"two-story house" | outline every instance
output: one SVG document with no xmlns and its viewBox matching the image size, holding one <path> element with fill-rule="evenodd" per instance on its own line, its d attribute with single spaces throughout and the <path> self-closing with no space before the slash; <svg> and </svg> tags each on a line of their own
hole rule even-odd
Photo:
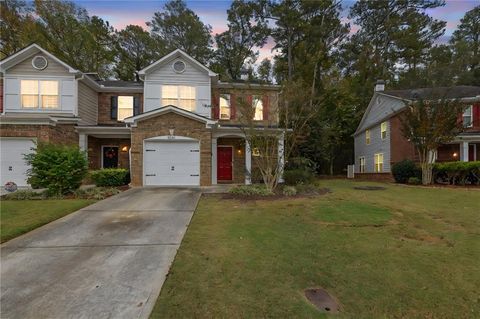
<svg viewBox="0 0 480 319">
<path fill-rule="evenodd" d="M 250 183 L 252 172 L 252 156 L 262 156 L 249 146 L 238 119 L 239 109 L 235 106 L 238 100 L 248 101 L 254 109 L 254 120 L 263 128 L 268 121 L 270 130 L 277 130 L 278 118 L 277 109 L 279 86 L 242 83 L 222 83 L 216 74 L 181 50 L 176 50 L 140 71 L 142 82 L 114 81 L 103 81 L 94 74 L 79 72 L 37 45 L 33 44 L 1 61 L 0 69 L 2 73 L 0 131 L 1 173 L 1 185 L 11 180 L 19 185 L 26 185 L 28 167 L 23 158 L 38 141 L 76 144 L 87 153 L 90 169 L 119 167 L 130 169 L 132 186 L 210 185 L 220 183 Z M 279 150 L 278 159 L 283 164 L 283 138 L 277 133 Z"/>
<path fill-rule="evenodd" d="M 379 81 L 376 86 L 374 94 L 354 135 L 355 155 L 355 176 L 382 178 L 390 179 L 391 165 L 405 159 L 418 160 L 418 156 L 412 143 L 407 140 L 402 134 L 400 116 L 409 103 L 419 99 L 441 98 L 455 99 L 465 103 L 466 108 L 463 114 L 459 114 L 459 118 L 462 122 L 464 129 L 451 143 L 442 146 L 437 150 L 436 161 L 475 161 L 480 160 L 480 86 L 462 86 L 414 89 L 410 90 L 386 90 L 383 82 Z"/>
</svg>

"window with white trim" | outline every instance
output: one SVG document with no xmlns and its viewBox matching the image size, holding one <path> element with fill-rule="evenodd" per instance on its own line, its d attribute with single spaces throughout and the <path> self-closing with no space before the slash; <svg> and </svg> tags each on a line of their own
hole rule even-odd
<svg viewBox="0 0 480 319">
<path fill-rule="evenodd" d="M 196 106 L 196 88 L 192 86 L 162 85 L 162 106 L 172 105 L 183 109 L 191 112 L 195 112 Z"/>
<path fill-rule="evenodd" d="M 361 157 L 359 157 L 359 173 L 364 173 L 365 171 L 365 164 L 366 166 L 365 157 L 363 156 Z"/>
<path fill-rule="evenodd" d="M 381 125 L 381 138 L 382 140 L 386 138 L 387 136 L 387 122 L 382 122 Z"/>
<path fill-rule="evenodd" d="M 463 113 L 463 126 L 466 128 L 472 127 L 473 125 L 473 109 L 472 105 L 471 105 L 467 107 Z"/>
<path fill-rule="evenodd" d="M 371 141 L 370 131 L 368 128 L 365 132 L 365 137 L 366 145 L 369 145 Z"/>
<path fill-rule="evenodd" d="M 383 166 L 384 158 L 383 153 L 378 153 L 374 155 L 374 166 L 375 172 L 383 172 Z"/>
<path fill-rule="evenodd" d="M 59 96 L 58 81 L 46 80 L 21 80 L 20 86 L 21 96 L 21 104 L 22 108 L 31 109 L 54 109 L 59 107 Z"/>
<path fill-rule="evenodd" d="M 134 115 L 134 97 L 132 96 L 118 96 L 118 103 L 117 120 L 120 121 L 124 120 L 125 118 L 130 117 Z"/>
<path fill-rule="evenodd" d="M 220 119 L 227 120 L 229 120 L 231 117 L 231 106 L 230 95 L 228 94 L 222 94 L 220 97 L 219 101 L 220 113 Z"/>
<path fill-rule="evenodd" d="M 253 96 L 252 101 L 252 106 L 254 109 L 254 120 L 258 121 L 262 121 L 263 119 L 263 102 L 261 96 Z"/>
</svg>

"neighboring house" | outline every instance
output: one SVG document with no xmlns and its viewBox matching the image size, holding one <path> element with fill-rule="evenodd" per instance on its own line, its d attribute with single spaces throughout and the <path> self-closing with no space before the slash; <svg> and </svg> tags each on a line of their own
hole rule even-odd
<svg viewBox="0 0 480 319">
<path fill-rule="evenodd" d="M 417 99 L 427 99 L 440 96 L 449 99 L 458 99 L 466 104 L 467 108 L 463 114 L 459 114 L 465 130 L 455 138 L 451 143 L 441 146 L 437 151 L 436 161 L 473 161 L 480 160 L 480 87 L 474 86 L 461 86 L 404 90 L 389 90 L 385 91 L 383 81 L 376 84 L 374 94 L 354 135 L 355 153 L 355 176 L 364 175 L 362 176 L 372 175 L 377 178 L 390 178 L 391 165 L 405 159 L 419 160 L 413 145 L 404 137 L 401 130 L 400 116 L 407 104 Z"/>
<path fill-rule="evenodd" d="M 220 183 L 250 183 L 252 172 L 252 152 L 238 122 L 237 99 L 245 99 L 255 107 L 255 119 L 260 127 L 273 122 L 272 130 L 277 130 L 278 116 L 275 112 L 280 86 L 240 83 L 226 83 L 219 81 L 217 75 L 181 50 L 176 50 L 140 71 L 142 82 L 114 81 L 102 81 L 95 74 L 83 73 L 71 67 L 34 43 L 0 62 L 0 67 L 3 77 L 0 99 L 1 114 L 0 121 L 1 185 L 11 180 L 20 185 L 26 185 L 26 172 L 28 168 L 23 159 L 23 154 L 30 153 L 35 141 L 76 144 L 88 153 L 89 169 L 118 167 L 130 169 L 132 186 L 163 185 L 210 185 Z M 279 160 L 282 164 L 283 140 L 279 139 Z"/>
</svg>

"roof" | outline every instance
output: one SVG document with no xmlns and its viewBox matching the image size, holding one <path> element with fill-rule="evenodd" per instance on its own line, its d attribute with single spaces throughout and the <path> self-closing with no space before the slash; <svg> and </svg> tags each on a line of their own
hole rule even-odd
<svg viewBox="0 0 480 319">
<path fill-rule="evenodd" d="M 144 84 L 143 82 L 130 81 L 114 80 L 108 80 L 106 81 L 96 81 L 100 86 L 107 87 L 130 88 L 143 88 Z"/>
<path fill-rule="evenodd" d="M 129 117 L 124 119 L 124 122 L 130 124 L 135 124 L 137 121 L 146 119 L 168 113 L 175 113 L 182 116 L 201 122 L 208 124 L 214 124 L 218 121 L 212 120 L 209 118 L 177 107 L 172 105 L 168 105 L 163 107 L 148 111 L 135 116 Z"/>
<path fill-rule="evenodd" d="M 455 99 L 473 97 L 480 96 L 480 86 L 453 86 L 449 87 L 423 88 L 400 90 L 388 90 L 378 93 L 383 93 L 388 95 L 397 97 L 408 100 L 425 99 L 435 98 L 439 99 L 444 98 L 451 99 Z"/>
</svg>

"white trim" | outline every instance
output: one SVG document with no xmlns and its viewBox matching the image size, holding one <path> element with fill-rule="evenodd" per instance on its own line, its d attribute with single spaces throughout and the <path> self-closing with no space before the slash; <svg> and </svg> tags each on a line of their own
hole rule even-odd
<svg viewBox="0 0 480 319">
<path fill-rule="evenodd" d="M 246 185 L 250 185 L 252 182 L 251 183 L 252 167 L 252 163 L 251 148 L 249 143 L 248 140 L 245 139 L 245 183 Z"/>
<path fill-rule="evenodd" d="M 468 105 L 464 112 L 462 112 L 462 126 L 465 128 L 472 128 L 473 126 L 474 119 L 473 118 L 473 105 Z M 470 111 L 468 116 L 470 117 L 470 123 L 467 127 L 465 124 L 465 120 L 464 120 L 467 110 L 471 110 Z"/>
<path fill-rule="evenodd" d="M 165 136 L 158 136 L 144 139 L 144 141 L 151 142 L 160 141 L 160 142 L 165 141 L 169 141 L 188 142 L 186 141 L 190 142 L 194 141 L 199 142 L 199 140 L 197 139 L 184 136 L 179 136 L 171 135 L 173 136 L 167 135 L 163 135 Z"/>
<path fill-rule="evenodd" d="M 172 62 L 172 68 L 175 73 L 180 74 L 184 73 L 185 72 L 187 67 L 186 63 L 182 60 L 178 58 L 176 59 Z M 178 62 L 179 62 L 183 63 L 184 67 L 182 71 L 179 71 L 175 70 L 174 65 Z"/>
<path fill-rule="evenodd" d="M 112 147 L 110 148 L 116 147 L 118 149 L 117 154 L 117 167 L 118 169 L 119 161 L 119 156 L 120 146 L 118 145 L 101 145 L 101 168 L 104 169 L 104 163 L 103 159 L 104 155 L 104 147 Z"/>
<path fill-rule="evenodd" d="M 211 125 L 216 123 L 218 121 L 211 120 L 207 118 L 174 106 L 166 106 L 150 111 L 131 117 L 124 119 L 124 123 L 131 124 L 136 124 L 136 122 L 140 120 L 158 116 L 162 114 L 172 112 L 178 114 L 182 116 L 206 123 L 207 125 Z"/>
<path fill-rule="evenodd" d="M 212 152 L 211 159 L 211 172 L 212 178 L 211 176 L 212 181 L 212 185 L 216 185 L 217 183 L 217 138 L 212 137 L 211 140 L 211 148 Z"/>
<path fill-rule="evenodd" d="M 222 147 L 231 148 L 232 159 L 231 164 L 231 174 L 232 178 L 229 180 L 221 180 L 224 182 L 233 182 L 234 180 L 234 146 L 232 145 L 217 145 L 217 151 L 218 149 L 218 147 Z M 217 152 L 217 171 L 218 169 L 218 151 Z M 218 180 L 218 172 L 217 174 L 217 182 Z"/>
<path fill-rule="evenodd" d="M 32 67 L 37 70 L 43 70 L 47 68 L 48 66 L 48 60 L 43 56 L 41 55 L 37 55 L 33 57 L 31 61 Z M 34 60 L 38 58 L 42 58 L 45 62 L 45 66 L 43 68 L 39 68 L 34 64 Z"/>
</svg>

